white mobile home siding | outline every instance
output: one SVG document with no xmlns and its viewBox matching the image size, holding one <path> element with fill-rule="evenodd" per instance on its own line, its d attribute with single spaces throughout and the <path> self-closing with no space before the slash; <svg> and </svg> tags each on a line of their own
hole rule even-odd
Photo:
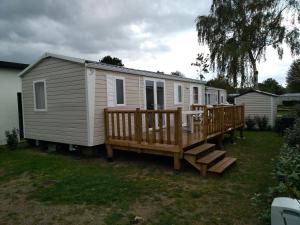
<svg viewBox="0 0 300 225">
<path fill-rule="evenodd" d="M 276 105 L 277 100 L 276 97 L 271 96 L 255 92 L 252 92 L 239 96 L 235 98 L 235 104 L 245 104 L 245 115 L 246 117 L 250 115 L 251 117 L 258 116 L 264 116 L 264 115 L 268 118 L 270 126 L 274 126 L 277 112 L 277 103 Z"/>
<path fill-rule="evenodd" d="M 24 109 L 24 124 L 25 138 L 70 144 L 79 145 L 88 145 L 87 133 L 87 106 L 86 102 L 85 73 L 85 69 L 84 64 L 79 64 L 55 58 L 47 58 L 44 59 L 29 71 L 24 74 L 22 78 L 23 105 Z M 44 78 L 46 82 L 47 108 L 47 112 L 36 112 L 34 109 L 33 82 Z"/>
<path fill-rule="evenodd" d="M 171 109 L 181 107 L 185 110 L 189 110 L 191 102 L 190 95 L 191 97 L 190 90 L 191 85 L 198 86 L 199 88 L 199 97 L 200 101 L 199 104 L 203 104 L 204 102 L 203 98 L 202 98 L 204 90 L 204 85 L 198 84 L 194 84 L 190 82 L 172 80 L 170 79 L 158 79 L 144 76 L 140 75 L 128 74 L 117 72 L 107 71 L 99 69 L 96 69 L 95 102 L 95 117 L 93 145 L 103 144 L 105 140 L 104 133 L 104 110 L 107 106 L 107 84 L 106 77 L 109 76 L 123 77 L 125 80 L 125 98 L 126 106 L 117 106 L 113 108 L 128 108 L 133 109 L 138 108 L 145 109 L 145 90 L 144 85 L 146 79 L 164 80 L 165 84 L 165 107 Z M 174 97 L 174 83 L 178 84 L 182 84 L 183 92 L 183 104 L 175 104 Z"/>
<path fill-rule="evenodd" d="M 20 69 L 4 68 L 0 68 L 0 145 L 6 144 L 5 131 L 9 130 L 10 131 L 15 128 L 19 128 L 18 114 L 18 110 L 17 93 L 21 91 L 21 81 L 17 74 L 20 73 Z"/>
</svg>

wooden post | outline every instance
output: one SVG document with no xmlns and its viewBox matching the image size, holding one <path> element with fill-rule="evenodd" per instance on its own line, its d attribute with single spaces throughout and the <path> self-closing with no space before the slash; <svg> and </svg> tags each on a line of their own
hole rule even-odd
<svg viewBox="0 0 300 225">
<path fill-rule="evenodd" d="M 137 138 L 137 141 L 140 145 L 142 138 L 142 128 L 141 119 L 141 115 L 140 108 L 136 108 L 135 116 L 136 118 L 136 128 L 137 136 L 136 134 Z"/>
<path fill-rule="evenodd" d="M 203 134 L 205 142 L 205 143 L 207 142 L 208 130 L 208 109 L 206 105 L 204 107 L 203 122 Z"/>
<path fill-rule="evenodd" d="M 224 111 L 225 113 L 224 108 L 226 107 L 222 106 L 221 105 L 221 110 L 220 115 L 221 113 L 220 117 L 221 129 L 221 136 L 223 140 L 225 129 L 225 122 L 224 119 L 225 115 Z"/>
<path fill-rule="evenodd" d="M 108 144 L 106 144 L 107 156 L 108 161 L 112 161 L 113 159 L 113 150 L 112 145 Z"/>
<path fill-rule="evenodd" d="M 242 117 L 242 122 L 243 124 L 240 129 L 240 138 L 243 139 L 244 139 L 243 130 L 244 130 L 245 122 L 245 106 L 243 103 L 242 105 L 241 113 Z"/>
<path fill-rule="evenodd" d="M 105 131 L 105 140 L 106 142 L 109 138 L 109 119 L 107 109 L 106 107 L 104 110 L 104 117 Z"/>
<path fill-rule="evenodd" d="M 179 149 L 180 149 L 181 157 L 183 156 L 183 150 L 182 135 L 182 108 L 180 107 L 178 107 L 177 110 L 177 137 Z"/>
<path fill-rule="evenodd" d="M 174 170 L 180 170 L 181 168 L 181 160 L 180 153 L 174 153 Z"/>
</svg>

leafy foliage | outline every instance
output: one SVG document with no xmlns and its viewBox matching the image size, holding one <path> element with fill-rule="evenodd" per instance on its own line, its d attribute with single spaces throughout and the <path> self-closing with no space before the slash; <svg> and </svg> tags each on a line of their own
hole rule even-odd
<svg viewBox="0 0 300 225">
<path fill-rule="evenodd" d="M 267 193 L 262 198 L 260 195 L 255 197 L 256 204 L 263 203 L 260 201 L 265 201 L 266 207 L 260 214 L 259 217 L 264 224 L 269 224 L 270 212 L 270 205 L 272 201 L 275 197 L 289 197 L 299 199 L 300 197 L 300 139 L 300 117 L 295 122 L 294 126 L 290 129 L 288 128 L 285 133 L 283 146 L 281 148 L 278 159 L 276 160 L 272 175 L 276 181 L 276 185 L 270 187 Z M 261 199 L 259 201 L 258 197 Z"/>
<path fill-rule="evenodd" d="M 269 78 L 267 79 L 261 83 L 258 84 L 258 88 L 259 90 L 275 94 L 280 95 L 285 93 L 285 91 L 284 87 L 281 86 L 276 80 L 272 78 Z"/>
<path fill-rule="evenodd" d="M 123 64 L 121 59 L 114 57 L 113 59 L 112 57 L 108 55 L 108 56 L 103 57 L 100 61 L 102 63 L 104 63 L 114 65 L 123 67 L 125 65 Z"/>
<path fill-rule="evenodd" d="M 5 131 L 6 140 L 8 148 L 12 150 L 17 148 L 18 144 L 18 133 L 17 129 L 13 129 L 12 131 Z"/>
<path fill-rule="evenodd" d="M 286 80 L 287 86 L 288 91 L 291 92 L 300 92 L 300 59 L 296 59 L 292 64 L 288 72 Z"/>
<path fill-rule="evenodd" d="M 176 72 L 171 72 L 171 75 L 173 75 L 181 77 L 185 77 L 185 75 L 180 71 L 174 71 Z"/>
<path fill-rule="evenodd" d="M 279 133 L 283 134 L 286 129 L 292 127 L 294 123 L 295 119 L 294 115 L 289 114 L 278 118 L 276 118 L 275 125 L 275 131 L 279 132 Z"/>
<path fill-rule="evenodd" d="M 191 63 L 192 66 L 194 66 L 198 67 L 197 71 L 200 79 L 202 80 L 206 77 L 204 75 L 209 72 L 209 65 L 208 60 L 209 62 L 209 55 L 204 56 L 204 53 L 199 53 L 201 54 L 198 54 L 196 58 L 196 62 L 195 63 Z"/>
<path fill-rule="evenodd" d="M 213 0 L 211 7 L 210 14 L 206 16 L 199 16 L 196 21 L 196 28 L 198 32 L 198 39 L 201 44 L 208 44 L 210 52 L 210 61 L 212 69 L 217 71 L 222 74 L 226 73 L 227 78 L 233 82 L 233 86 L 237 87 L 239 80 L 241 88 L 249 83 L 257 86 L 258 72 L 257 63 L 264 59 L 267 47 L 270 46 L 277 50 L 279 58 L 282 58 L 283 52 L 282 44 L 285 42 L 290 48 L 292 55 L 300 55 L 300 32 L 297 26 L 300 21 L 300 2 L 295 0 L 280 1 L 276 0 L 254 1 L 224 0 Z M 285 15 L 289 15 L 289 21 L 284 20 Z"/>
<path fill-rule="evenodd" d="M 268 121 L 268 119 L 265 115 L 261 117 L 259 116 L 255 116 L 254 121 L 255 119 L 256 124 L 259 129 L 259 130 L 263 131 L 267 129 Z"/>
<path fill-rule="evenodd" d="M 252 119 L 250 115 L 248 115 L 245 120 L 247 130 L 248 129 L 249 130 L 253 130 L 255 126 L 256 123 L 253 117 Z"/>
<path fill-rule="evenodd" d="M 207 86 L 210 86 L 218 88 L 224 89 L 228 92 L 226 93 L 235 93 L 235 89 L 224 76 L 220 76 L 220 75 L 216 78 L 212 79 L 207 82 Z"/>
</svg>

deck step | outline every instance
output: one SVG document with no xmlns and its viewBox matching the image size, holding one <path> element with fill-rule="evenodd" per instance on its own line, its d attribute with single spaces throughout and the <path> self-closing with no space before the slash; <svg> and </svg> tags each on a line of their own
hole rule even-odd
<svg viewBox="0 0 300 225">
<path fill-rule="evenodd" d="M 220 159 L 226 155 L 226 151 L 216 150 L 207 155 L 197 160 L 197 163 L 208 165 L 215 161 L 218 161 L 216 160 Z"/>
<path fill-rule="evenodd" d="M 197 156 L 197 155 L 202 153 L 216 146 L 214 145 L 216 144 L 212 144 L 207 143 L 203 144 L 194 148 L 191 149 L 183 153 L 185 154 Z"/>
<path fill-rule="evenodd" d="M 209 172 L 217 173 L 220 174 L 224 172 L 224 171 L 235 163 L 237 159 L 235 158 L 230 157 L 226 157 L 208 169 Z"/>
</svg>

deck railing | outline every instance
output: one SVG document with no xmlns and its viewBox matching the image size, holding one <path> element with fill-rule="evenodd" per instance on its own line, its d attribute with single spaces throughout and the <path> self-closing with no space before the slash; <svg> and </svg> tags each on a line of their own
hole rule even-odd
<svg viewBox="0 0 300 225">
<path fill-rule="evenodd" d="M 170 110 L 143 110 L 138 108 L 134 110 L 124 110 L 106 109 L 104 110 L 105 124 L 105 133 L 107 141 L 112 140 L 120 140 L 133 141 L 139 144 L 161 144 L 181 146 L 182 144 L 182 113 L 181 108 L 174 109 Z"/>
<path fill-rule="evenodd" d="M 209 136 L 218 133 L 223 133 L 231 129 L 234 129 L 238 127 L 243 127 L 244 125 L 244 105 L 232 105 L 226 106 L 224 105 L 220 106 L 208 107 L 205 105 L 195 105 L 195 104 L 191 106 L 192 111 L 193 110 L 198 110 L 203 111 L 203 115 L 202 122 L 204 136 L 207 138 Z"/>
<path fill-rule="evenodd" d="M 127 144 L 131 141 L 138 145 L 152 145 L 176 146 L 182 149 L 182 134 L 183 130 L 182 125 L 182 108 L 162 110 L 145 110 L 138 108 L 134 110 L 108 109 L 104 109 L 106 143 L 110 144 L 113 141 L 119 141 L 119 143 Z M 192 105 L 191 110 L 198 110 L 202 111 L 202 118 L 196 118 L 199 122 L 199 127 L 195 132 L 201 132 L 201 136 L 206 140 L 213 135 L 223 134 L 229 130 L 244 126 L 244 105 L 208 107 L 204 105 Z"/>
</svg>

